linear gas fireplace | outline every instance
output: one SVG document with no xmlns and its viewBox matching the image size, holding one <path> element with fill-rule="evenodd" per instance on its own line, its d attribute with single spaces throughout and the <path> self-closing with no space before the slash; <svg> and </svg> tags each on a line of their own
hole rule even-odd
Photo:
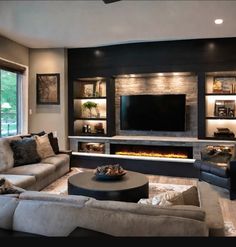
<svg viewBox="0 0 236 247">
<path fill-rule="evenodd" d="M 148 157 L 169 158 L 192 159 L 193 157 L 193 151 L 192 147 L 184 146 L 162 146 L 142 145 L 121 144 L 111 144 L 110 149 L 111 154 L 121 155 L 136 156 Z"/>
</svg>

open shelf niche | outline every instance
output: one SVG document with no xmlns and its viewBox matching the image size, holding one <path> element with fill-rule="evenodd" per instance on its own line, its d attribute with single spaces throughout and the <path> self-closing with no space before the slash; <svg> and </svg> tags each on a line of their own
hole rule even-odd
<svg viewBox="0 0 236 247">
<path fill-rule="evenodd" d="M 235 139 L 236 129 L 236 71 L 224 71 L 222 72 L 212 72 L 206 73 L 205 80 L 205 137 L 212 139 Z M 230 131 L 227 134 L 227 128 Z"/>
<path fill-rule="evenodd" d="M 101 77 L 95 77 L 93 78 L 79 78 L 73 82 L 73 120 L 73 135 L 78 136 L 107 136 L 111 135 L 112 129 L 112 121 L 107 121 L 112 118 L 112 100 L 109 100 L 112 95 L 112 91 L 114 87 L 110 79 Z"/>
</svg>

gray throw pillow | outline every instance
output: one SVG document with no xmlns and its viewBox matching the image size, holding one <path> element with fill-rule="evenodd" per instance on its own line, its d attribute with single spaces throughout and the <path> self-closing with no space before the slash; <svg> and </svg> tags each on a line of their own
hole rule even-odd
<svg viewBox="0 0 236 247">
<path fill-rule="evenodd" d="M 19 166 L 29 164 L 36 163 L 40 162 L 41 159 L 37 151 L 36 146 L 36 141 L 32 138 L 25 138 L 21 140 L 12 141 L 10 144 L 11 147 L 14 155 L 13 154 L 14 160 L 14 166 Z"/>
</svg>

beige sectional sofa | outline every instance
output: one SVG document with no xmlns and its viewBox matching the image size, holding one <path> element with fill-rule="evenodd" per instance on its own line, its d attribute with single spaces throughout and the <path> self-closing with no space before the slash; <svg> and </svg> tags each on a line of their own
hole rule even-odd
<svg viewBox="0 0 236 247">
<path fill-rule="evenodd" d="M 70 236 L 71 232 L 78 228 L 86 229 L 113 236 L 127 236 L 132 237 L 141 236 L 145 237 L 150 236 L 154 237 L 163 236 L 224 236 L 224 223 L 217 195 L 210 185 L 204 182 L 198 182 L 196 195 L 189 196 L 185 202 L 189 205 L 180 205 L 161 207 L 128 202 L 110 201 L 100 201 L 89 197 L 72 195 L 54 195 L 41 192 L 27 191 L 17 195 L 0 195 L 0 229 L 6 230 L 19 231 L 31 234 L 38 234 L 44 236 Z M 197 205 L 193 205 L 198 201 Z"/>
<path fill-rule="evenodd" d="M 60 177 L 68 172 L 70 168 L 70 152 L 60 152 L 54 156 L 43 159 L 38 163 L 23 165 L 15 167 L 13 166 L 14 162 L 13 152 L 10 146 L 10 142 L 13 140 L 19 140 L 22 138 L 19 136 L 14 136 L 12 137 L 0 138 L 0 176 L 4 177 L 16 186 L 20 187 L 27 190 L 34 190 L 38 191 L 42 189 Z"/>
</svg>

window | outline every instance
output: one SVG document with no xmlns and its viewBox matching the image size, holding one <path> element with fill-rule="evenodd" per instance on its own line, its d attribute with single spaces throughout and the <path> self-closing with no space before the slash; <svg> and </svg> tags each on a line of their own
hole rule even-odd
<svg viewBox="0 0 236 247">
<path fill-rule="evenodd" d="M 0 69 L 0 111 L 1 117 L 0 126 L 1 126 L 0 133 L 0 137 L 15 135 L 20 132 L 20 125 L 19 127 L 20 120 L 20 116 L 19 111 L 20 113 L 21 92 L 20 87 L 21 89 L 21 74 L 16 72 L 13 72 L 8 70 Z"/>
</svg>

